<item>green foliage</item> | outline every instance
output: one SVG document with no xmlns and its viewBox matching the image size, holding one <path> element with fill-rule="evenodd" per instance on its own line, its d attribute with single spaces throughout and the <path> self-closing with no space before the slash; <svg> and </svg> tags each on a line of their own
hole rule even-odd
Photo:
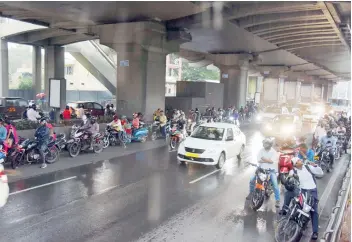
<svg viewBox="0 0 352 242">
<path fill-rule="evenodd" d="M 219 80 L 220 78 L 220 73 L 219 71 L 209 70 L 205 67 L 190 67 L 189 64 L 190 63 L 184 62 L 182 64 L 182 79 L 188 81 L 192 81 L 211 80 Z"/>
<path fill-rule="evenodd" d="M 23 76 L 19 77 L 19 81 L 20 81 L 18 89 L 23 90 L 28 90 L 32 89 L 33 85 L 32 76 L 27 74 L 28 73 L 23 73 Z"/>
</svg>

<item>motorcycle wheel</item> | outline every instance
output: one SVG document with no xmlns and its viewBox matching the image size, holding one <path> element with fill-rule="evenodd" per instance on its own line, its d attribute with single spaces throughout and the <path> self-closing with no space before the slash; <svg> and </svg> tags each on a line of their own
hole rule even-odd
<svg viewBox="0 0 352 242">
<path fill-rule="evenodd" d="M 110 141 L 108 136 L 104 136 L 103 141 L 103 149 L 105 149 L 110 145 Z"/>
<path fill-rule="evenodd" d="M 171 149 L 175 149 L 177 145 L 177 138 L 172 137 L 170 141 L 170 147 Z"/>
<path fill-rule="evenodd" d="M 57 148 L 55 147 L 57 146 L 55 146 L 48 148 L 49 152 L 47 153 L 45 157 L 45 161 L 50 164 L 51 164 L 57 161 L 57 160 L 59 156 L 59 152 Z"/>
<path fill-rule="evenodd" d="M 12 169 L 15 169 L 19 166 L 22 155 L 19 153 L 15 154 L 13 157 L 12 155 L 11 164 Z"/>
<path fill-rule="evenodd" d="M 153 141 L 157 139 L 157 133 L 154 131 L 151 136 L 151 140 Z"/>
<path fill-rule="evenodd" d="M 140 142 L 142 143 L 146 142 L 147 138 L 148 137 L 144 136 L 142 138 L 141 136 Z"/>
<path fill-rule="evenodd" d="M 263 192 L 257 189 L 256 189 L 253 194 L 252 197 L 251 202 L 251 206 L 254 211 L 257 211 L 262 205 L 264 201 L 265 197 Z"/>
<path fill-rule="evenodd" d="M 101 140 L 97 141 L 99 142 L 94 142 L 93 145 L 93 151 L 96 153 L 101 153 L 103 149 L 103 141 Z"/>
<path fill-rule="evenodd" d="M 289 217 L 285 217 L 279 221 L 277 226 L 275 230 L 275 238 L 276 242 L 283 242 L 281 241 L 290 242 L 295 242 L 300 240 L 301 236 L 301 230 L 298 224 L 292 220 L 289 220 L 288 222 Z"/>
<path fill-rule="evenodd" d="M 75 142 L 73 143 L 69 146 L 69 155 L 72 157 L 77 157 L 79 154 L 81 149 L 81 145 L 79 143 Z"/>
</svg>

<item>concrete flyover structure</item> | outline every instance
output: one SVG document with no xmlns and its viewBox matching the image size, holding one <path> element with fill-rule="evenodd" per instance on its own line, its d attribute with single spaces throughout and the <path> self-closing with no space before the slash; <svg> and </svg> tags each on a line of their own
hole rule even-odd
<svg viewBox="0 0 352 242">
<path fill-rule="evenodd" d="M 272 2 L 107 2 L 103 5 L 97 2 L 4 2 L 0 4 L 1 16 L 7 17 L 41 25 L 48 28 L 7 36 L 2 45 L 1 69 L 4 69 L 6 60 L 6 41 L 27 44 L 45 48 L 58 56 L 63 46 L 85 40 L 100 39 L 100 43 L 114 49 L 117 53 L 116 83 L 107 80 L 106 84 L 112 89 L 116 87 L 117 104 L 121 112 L 128 114 L 134 111 L 143 111 L 149 117 L 153 109 L 164 105 L 165 59 L 168 53 L 177 52 L 189 61 L 203 65 L 213 64 L 221 69 L 221 81 L 224 85 L 224 105 L 244 105 L 246 101 L 247 78 L 249 74 L 256 76 L 259 84 L 258 92 L 269 89 L 274 90 L 261 98 L 276 97 L 275 101 L 280 101 L 282 96 L 287 96 L 296 101 L 301 97 L 306 100 L 313 99 L 313 95 L 317 93 L 326 100 L 331 93 L 332 84 L 337 81 L 350 79 L 350 8 L 351 2 L 288 2 L 278 1 Z M 47 63 L 52 61 L 61 62 L 65 60 L 58 58 L 47 58 L 46 67 L 52 66 L 55 70 L 46 70 L 45 81 L 51 77 L 60 77 L 63 72 L 58 66 Z M 2 74 L 2 83 L 6 83 L 6 76 Z"/>
</svg>

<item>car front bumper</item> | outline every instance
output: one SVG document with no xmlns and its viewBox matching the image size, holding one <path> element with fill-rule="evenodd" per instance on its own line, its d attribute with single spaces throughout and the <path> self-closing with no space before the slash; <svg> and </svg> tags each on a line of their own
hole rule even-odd
<svg viewBox="0 0 352 242">
<path fill-rule="evenodd" d="M 206 165 L 215 165 L 218 163 L 219 155 L 218 153 L 210 154 L 205 152 L 201 154 L 197 154 L 186 152 L 182 152 L 182 151 L 177 153 L 177 160 L 180 161 L 191 163 L 194 163 Z"/>
</svg>

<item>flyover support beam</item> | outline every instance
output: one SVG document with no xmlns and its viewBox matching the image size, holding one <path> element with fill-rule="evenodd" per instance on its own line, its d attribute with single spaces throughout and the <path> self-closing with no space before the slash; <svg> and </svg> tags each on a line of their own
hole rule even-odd
<svg viewBox="0 0 352 242">
<path fill-rule="evenodd" d="M 0 97 L 3 96 L 8 96 L 9 94 L 9 68 L 8 49 L 8 45 L 7 41 L 0 39 Z"/>
<path fill-rule="evenodd" d="M 64 55 L 65 51 L 64 47 L 54 46 L 46 46 L 45 49 L 45 62 L 44 77 L 45 91 L 46 97 L 50 98 L 49 97 L 49 79 L 54 78 L 59 79 L 63 79 L 64 81 L 61 82 L 60 89 L 61 87 L 60 94 L 60 105 L 61 109 L 64 109 L 66 105 L 66 87 L 65 72 L 65 62 Z"/>
<path fill-rule="evenodd" d="M 120 24 L 111 24 L 99 26 L 94 30 L 100 37 L 100 43 L 116 50 L 118 59 L 117 62 L 116 98 L 117 102 L 116 105 L 118 114 L 130 115 L 135 112 L 143 112 L 146 121 L 152 120 L 154 110 L 158 108 L 165 109 L 165 89 L 166 55 L 173 52 L 179 52 L 179 45 L 190 40 L 179 35 L 179 31 L 172 32 L 167 30 L 163 24 L 145 21 L 147 22 L 122 23 Z"/>
<path fill-rule="evenodd" d="M 118 113 L 130 116 L 133 112 L 142 112 L 147 120 L 152 120 L 153 112 L 158 108 L 164 109 L 165 105 L 165 86 L 166 64 L 166 53 L 155 52 L 146 50 L 140 46 L 136 45 L 132 50 L 127 50 L 115 49 L 118 53 L 117 82 L 116 86 L 117 108 Z M 126 64 L 128 60 L 128 65 Z"/>
<path fill-rule="evenodd" d="M 315 98 L 315 85 L 313 82 L 311 85 L 311 102 L 314 102 Z"/>
<path fill-rule="evenodd" d="M 327 86 L 326 99 L 324 100 L 329 101 L 330 98 L 332 98 L 333 89 L 333 85 L 330 81 Z"/>
<path fill-rule="evenodd" d="M 279 105 L 286 102 L 286 99 L 284 95 L 284 80 L 285 82 L 284 78 L 280 77 L 279 76 L 278 83 L 278 103 Z"/>
<path fill-rule="evenodd" d="M 32 54 L 33 54 L 32 58 L 33 64 L 32 62 L 33 84 L 33 90 L 35 90 L 35 95 L 41 92 L 42 90 L 42 64 L 41 51 L 41 47 L 39 46 L 33 46 L 33 50 Z M 33 97 L 34 99 L 36 98 L 34 97 Z"/>
<path fill-rule="evenodd" d="M 296 96 L 295 94 L 296 98 L 296 104 L 298 104 L 301 100 L 301 80 L 297 80 L 296 85 Z"/>
</svg>

